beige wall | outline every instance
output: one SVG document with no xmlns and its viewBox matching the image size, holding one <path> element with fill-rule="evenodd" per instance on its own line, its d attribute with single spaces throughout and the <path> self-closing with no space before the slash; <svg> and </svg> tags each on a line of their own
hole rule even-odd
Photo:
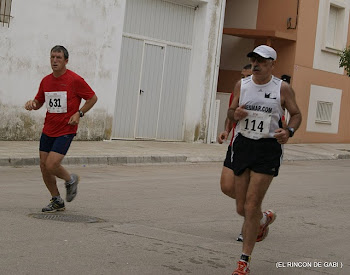
<svg viewBox="0 0 350 275">
<path fill-rule="evenodd" d="M 280 77 L 284 74 L 291 75 L 291 84 L 296 94 L 296 99 L 303 116 L 302 124 L 290 143 L 350 143 L 350 129 L 349 125 L 350 117 L 350 78 L 339 70 L 334 69 L 339 59 L 335 54 L 332 58 L 332 68 L 328 68 L 327 63 L 330 57 L 324 58 L 324 52 L 319 46 L 320 36 L 324 35 L 325 30 L 320 30 L 317 26 L 325 26 L 324 9 L 319 4 L 319 0 L 299 0 L 298 23 L 296 29 L 287 29 L 287 18 L 292 18 L 291 26 L 295 28 L 298 0 L 259 0 L 256 16 L 256 29 L 265 30 L 277 30 L 285 33 L 296 34 L 297 40 L 293 41 L 277 39 L 271 39 L 271 46 L 276 49 L 278 56 L 274 72 L 275 76 Z M 317 94 L 321 99 L 325 93 L 329 99 L 332 93 L 340 98 L 340 105 L 338 99 L 334 99 L 335 103 L 332 110 L 332 117 L 337 116 L 335 123 L 330 126 L 318 124 L 309 117 L 316 112 Z M 218 91 L 228 91 L 235 81 L 239 79 L 239 69 L 233 70 L 220 69 Z M 253 46 L 267 43 L 267 39 L 244 39 L 253 42 Z M 347 32 L 347 45 L 350 45 L 350 31 L 348 27 Z M 344 6 L 349 8 L 350 0 L 343 0 Z M 245 55 L 248 50 L 242 50 L 235 54 Z M 239 10 L 231 11 L 225 14 L 235 15 Z M 313 87 L 312 97 L 310 101 L 311 87 Z M 315 62 L 315 58 L 322 59 Z M 228 59 L 225 64 L 230 64 Z"/>
<path fill-rule="evenodd" d="M 297 143 L 350 143 L 350 129 L 349 124 L 350 118 L 349 105 L 350 101 L 349 92 L 350 88 L 349 81 L 349 77 L 341 76 L 335 74 L 304 67 L 296 67 L 295 74 L 295 79 L 299 79 L 293 83 L 293 87 L 296 91 L 298 104 L 302 111 L 303 117 L 303 122 L 295 137 L 293 141 Z M 311 85 L 317 85 L 325 87 L 330 87 L 342 90 L 343 91 L 341 100 L 338 133 L 336 134 L 332 134 L 312 132 L 307 132 L 306 129 L 307 118 L 308 110 Z"/>
<path fill-rule="evenodd" d="M 272 45 L 276 50 L 278 54 L 278 58 L 274 74 L 279 77 L 282 74 L 287 74 L 292 76 L 292 86 L 295 91 L 297 102 L 303 115 L 303 121 L 300 128 L 289 143 L 346 143 L 350 142 L 350 127 L 347 125 L 350 118 L 350 108 L 348 108 L 350 101 L 349 95 L 350 89 L 350 78 L 341 74 L 318 69 L 314 67 L 315 62 L 314 58 L 322 55 L 314 52 L 322 50 L 318 47 L 317 30 L 318 24 L 323 24 L 324 16 L 319 16 L 319 0 L 300 0 L 299 7 L 298 24 L 296 30 L 287 30 L 285 26 L 285 18 L 292 17 L 292 26 L 295 27 L 295 18 L 297 1 L 261 0 L 259 6 L 257 24 L 257 29 L 274 29 L 286 32 L 297 32 L 297 43 L 279 40 L 273 40 Z M 309 110 L 309 106 L 315 106 L 315 104 L 310 104 L 310 95 L 311 85 L 321 86 L 325 89 L 329 89 L 330 92 L 335 89 L 341 90 L 341 95 L 340 110 L 333 110 L 333 112 L 339 112 L 339 121 L 337 133 L 328 133 L 312 131 L 307 131 L 307 129 L 314 128 L 307 125 L 309 113 L 315 112 L 315 109 Z M 257 40 L 255 44 L 261 44 L 265 42 Z M 334 66 L 334 55 L 333 57 L 333 68 Z M 348 45 L 349 43 L 349 34 L 348 36 Z"/>
<path fill-rule="evenodd" d="M 292 19 L 292 27 L 295 27 L 297 8 L 297 0 L 260 0 L 258 8 L 257 29 L 272 30 L 287 31 L 287 24 L 287 20 L 290 16 Z M 289 29 L 288 32 L 294 33 L 297 30 Z"/>
<path fill-rule="evenodd" d="M 295 29 L 287 29 L 287 19 L 292 17 L 291 26 L 295 27 L 297 12 L 297 0 L 279 1 L 281 0 L 260 0 L 259 3 L 257 22 L 256 29 L 267 30 L 276 30 L 291 34 L 297 33 Z M 272 39 L 272 46 L 278 52 L 278 56 L 274 73 L 275 76 L 279 77 L 284 74 L 292 76 L 292 82 L 293 80 L 293 66 L 295 58 L 295 42 L 293 41 Z M 265 44 L 267 40 L 257 40 L 255 45 Z"/>
<path fill-rule="evenodd" d="M 318 16 L 318 0 L 301 0 L 300 3 L 299 11 L 298 30 L 297 35 L 296 50 L 295 63 L 296 65 L 305 67 L 312 68 L 316 35 L 317 22 Z"/>
<path fill-rule="evenodd" d="M 318 20 L 325 20 L 319 15 L 319 0 L 300 0 L 298 31 L 297 37 L 295 61 L 293 75 L 293 81 L 292 85 L 295 91 L 298 104 L 301 109 L 303 116 L 303 121 L 300 128 L 291 142 L 296 143 L 346 143 L 350 142 L 350 128 L 348 122 L 350 118 L 350 111 L 348 107 L 350 102 L 349 94 L 350 88 L 350 78 L 345 75 L 324 70 L 318 68 L 314 68 L 315 58 L 320 58 L 321 54 L 317 53 L 322 50 L 318 47 L 319 41 L 318 37 L 323 33 L 317 33 L 317 25 L 322 23 L 318 23 Z M 328 133 L 312 131 L 306 129 L 314 128 L 318 125 L 307 125 L 309 116 L 316 109 L 309 109 L 309 106 L 314 106 L 310 100 L 310 95 L 311 85 L 317 85 L 329 90 L 330 92 L 335 89 L 341 90 L 341 96 L 340 109 L 335 109 L 331 111 L 339 114 L 339 121 L 337 133 Z M 333 62 L 338 62 L 338 58 L 334 59 L 337 56 L 333 56 Z"/>
</svg>

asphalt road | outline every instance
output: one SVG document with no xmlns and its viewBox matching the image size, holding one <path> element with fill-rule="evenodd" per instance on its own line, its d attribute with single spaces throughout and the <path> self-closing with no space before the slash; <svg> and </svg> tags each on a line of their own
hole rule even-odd
<svg viewBox="0 0 350 275">
<path fill-rule="evenodd" d="M 42 182 L 39 167 L 0 167 L 0 188 L 1 192 L 0 209 L 0 275 L 36 275 L 56 273 L 61 274 L 119 274 L 123 275 L 150 274 L 154 275 L 173 274 L 231 274 L 241 253 L 241 244 L 235 241 L 242 224 L 242 218 L 235 213 L 235 202 L 220 192 L 219 179 L 222 167 L 220 163 L 199 164 L 104 166 L 69 166 L 69 170 L 78 173 L 81 177 L 78 196 L 72 203 L 66 203 L 67 210 L 63 214 L 50 216 L 51 220 L 34 218 L 49 201 L 49 195 Z M 252 259 L 251 274 L 350 274 L 350 224 L 349 220 L 350 200 L 350 160 L 333 160 L 329 161 L 300 161 L 283 163 L 279 176 L 273 182 L 265 198 L 263 208 L 276 210 L 278 216 L 266 240 L 256 245 Z M 98 218 L 99 222 L 74 222 L 60 221 L 65 218 L 73 220 L 86 216 Z M 65 190 L 60 182 L 60 190 L 65 198 Z"/>
</svg>

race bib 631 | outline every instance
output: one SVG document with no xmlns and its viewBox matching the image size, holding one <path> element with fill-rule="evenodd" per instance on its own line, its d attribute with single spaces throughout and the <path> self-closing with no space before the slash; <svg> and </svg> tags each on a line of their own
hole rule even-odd
<svg viewBox="0 0 350 275">
<path fill-rule="evenodd" d="M 45 92 L 45 99 L 47 110 L 50 113 L 66 113 L 67 111 L 67 92 L 65 91 L 58 91 L 56 92 Z"/>
</svg>

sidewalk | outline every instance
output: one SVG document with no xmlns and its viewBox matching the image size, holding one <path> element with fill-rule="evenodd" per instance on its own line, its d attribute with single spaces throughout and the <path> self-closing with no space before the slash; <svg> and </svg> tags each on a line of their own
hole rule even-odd
<svg viewBox="0 0 350 275">
<path fill-rule="evenodd" d="M 75 165 L 90 165 L 94 164 L 105 165 L 129 164 L 142 163 L 163 163 L 186 162 L 222 162 L 225 157 L 227 149 L 227 144 L 209 144 L 197 143 L 175 142 L 111 140 L 113 141 L 73 141 L 70 149 L 63 162 L 64 164 Z M 284 146 L 284 161 L 310 160 L 323 160 L 350 159 L 350 144 L 288 144 Z M 39 141 L 0 141 L 0 166 L 18 166 L 39 165 L 38 147 Z"/>
</svg>

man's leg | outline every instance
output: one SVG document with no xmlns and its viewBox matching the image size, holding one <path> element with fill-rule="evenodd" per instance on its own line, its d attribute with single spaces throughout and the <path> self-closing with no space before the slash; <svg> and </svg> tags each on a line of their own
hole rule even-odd
<svg viewBox="0 0 350 275">
<path fill-rule="evenodd" d="M 246 169 L 241 176 L 236 176 L 234 175 L 235 186 L 236 198 L 236 210 L 238 214 L 244 217 L 244 207 L 248 185 L 249 184 L 250 174 L 249 176 L 250 170 Z M 243 225 L 241 231 L 239 235 L 236 240 L 240 242 L 243 242 Z M 238 182 L 238 186 L 237 184 L 236 182 Z"/>
<path fill-rule="evenodd" d="M 66 196 L 66 202 L 70 202 L 76 197 L 77 193 L 77 186 L 79 182 L 79 178 L 80 177 L 75 174 L 70 175 L 66 169 L 61 165 L 61 161 L 62 161 L 65 155 L 60 154 L 56 152 L 51 151 L 47 157 L 46 162 L 46 168 L 49 173 L 65 181 L 65 185 L 67 193 Z M 57 189 L 57 184 L 56 187 Z"/>
<path fill-rule="evenodd" d="M 236 202 L 236 209 L 238 214 L 244 217 L 245 215 L 245 211 L 244 207 L 246 202 L 246 198 L 249 186 L 250 178 L 250 169 L 246 168 L 243 173 L 239 176 L 235 176 L 235 180 Z M 248 255 L 241 255 L 240 261 L 238 262 L 238 266 L 236 270 L 235 270 L 233 274 L 249 274 L 249 270 L 250 254 L 246 254 Z M 243 225 L 243 229 L 242 227 L 243 237 L 243 244 L 245 240 L 244 231 L 244 222 Z"/>
<path fill-rule="evenodd" d="M 42 174 L 43 179 L 45 184 L 51 195 L 53 197 L 59 196 L 59 191 L 57 187 L 56 176 L 49 172 L 49 171 L 46 164 L 49 153 L 42 151 L 39 152 L 40 158 L 40 167 Z"/>
<path fill-rule="evenodd" d="M 61 161 L 62 161 L 65 155 L 54 152 L 52 151 L 48 153 L 45 164 L 46 169 L 50 174 L 66 181 L 67 182 L 71 180 L 71 177 L 67 170 L 61 165 Z"/>
<path fill-rule="evenodd" d="M 235 190 L 234 175 L 233 170 L 224 166 L 223 165 L 220 182 L 221 190 L 224 194 L 234 199 L 235 199 Z"/>
<path fill-rule="evenodd" d="M 244 217 L 245 215 L 244 211 L 244 207 L 246 199 L 247 191 L 249 186 L 250 176 L 250 169 L 245 169 L 245 171 L 239 176 L 234 176 L 235 185 L 236 205 L 236 209 L 238 214 Z"/>
<path fill-rule="evenodd" d="M 79 182 L 79 176 L 75 174 L 70 175 L 66 169 L 61 165 L 62 160 L 66 154 L 75 135 L 71 133 L 70 135 L 66 135 L 55 138 L 55 140 L 46 162 L 46 167 L 51 174 L 55 175 L 55 176 L 64 180 L 67 193 L 66 194 L 66 202 L 70 202 L 76 197 L 77 193 L 77 186 Z"/>
<path fill-rule="evenodd" d="M 242 253 L 246 255 L 251 255 L 255 245 L 260 226 L 260 221 L 263 215 L 261 209 L 262 202 L 265 195 L 273 179 L 273 175 L 261 174 L 250 171 L 250 179 L 248 188 L 246 193 L 246 197 L 244 205 L 245 222 L 243 228 L 243 236 L 244 236 Z"/>
<path fill-rule="evenodd" d="M 42 209 L 42 212 L 49 212 L 64 211 L 65 207 L 64 202 L 60 196 L 60 195 L 59 191 L 57 187 L 56 176 L 54 175 L 48 170 L 46 165 L 48 157 L 50 156 L 50 153 L 44 152 L 45 151 L 40 151 L 40 166 L 44 182 L 52 197 L 51 201 L 50 202 L 47 206 Z"/>
</svg>

